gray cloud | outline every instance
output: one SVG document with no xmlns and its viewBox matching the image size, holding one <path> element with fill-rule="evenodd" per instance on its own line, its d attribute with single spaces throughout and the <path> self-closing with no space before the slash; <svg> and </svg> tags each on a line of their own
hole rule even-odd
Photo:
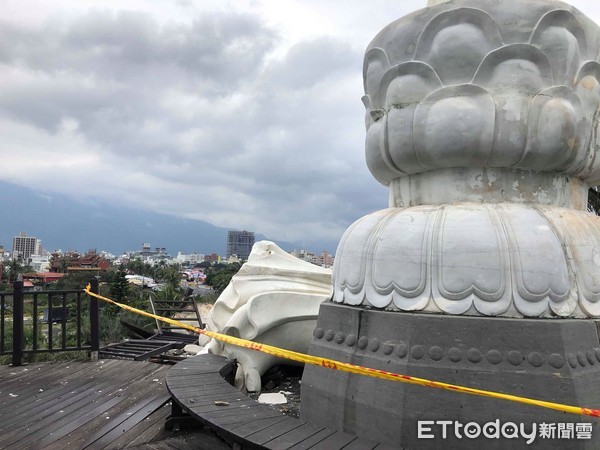
<svg viewBox="0 0 600 450">
<path fill-rule="evenodd" d="M 389 0 L 369 5 L 353 0 L 351 15 L 342 2 L 312 2 L 310 10 L 320 11 L 323 19 L 338 20 L 339 30 L 328 34 L 317 32 L 290 44 L 285 41 L 285 32 L 260 15 L 198 7 L 197 2 L 180 2 L 186 13 L 162 18 L 160 9 L 139 11 L 80 8 L 62 16 L 50 13 L 45 20 L 25 24 L 8 17 L 0 18 L 0 139 L 1 179 L 32 187 L 46 194 L 65 193 L 81 198 L 105 201 L 209 221 L 222 226 L 251 229 L 276 239 L 328 243 L 330 251 L 348 225 L 367 213 L 387 206 L 387 192 L 370 176 L 364 161 L 364 129 L 361 76 L 362 52 L 368 43 L 363 36 L 373 36 L 383 25 L 420 4 L 393 11 Z M 359 27 L 361 40 L 353 36 Z"/>
<path fill-rule="evenodd" d="M 273 46 L 276 40 L 275 32 L 263 26 L 256 17 L 240 14 L 207 13 L 188 23 L 167 24 L 161 25 L 148 13 L 132 11 L 114 11 L 94 9 L 74 19 L 50 20 L 38 29 L 23 29 L 5 20 L 0 25 L 0 61 L 16 64 L 36 70 L 57 74 L 73 72 L 106 80 L 129 81 L 142 78 L 148 84 L 164 83 L 163 75 L 180 77 L 184 75 L 212 83 L 221 91 L 224 84 L 235 86 L 243 79 L 259 71 L 262 58 Z"/>
<path fill-rule="evenodd" d="M 273 84 L 276 89 L 288 89 L 293 90 L 310 88 L 318 83 L 325 83 L 337 74 L 346 72 L 349 68 L 353 69 L 360 68 L 360 55 L 354 53 L 348 43 L 339 41 L 330 37 L 321 37 L 313 40 L 300 42 L 291 48 L 281 63 L 272 68 L 267 80 Z"/>
</svg>

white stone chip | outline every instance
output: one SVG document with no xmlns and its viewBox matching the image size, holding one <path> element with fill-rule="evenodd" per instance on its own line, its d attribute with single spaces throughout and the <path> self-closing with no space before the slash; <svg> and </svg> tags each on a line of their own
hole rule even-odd
<svg viewBox="0 0 600 450">
<path fill-rule="evenodd" d="M 203 347 L 193 344 L 187 344 L 183 349 L 186 353 L 195 354 L 199 354 L 199 352 L 203 350 Z"/>
<path fill-rule="evenodd" d="M 258 401 L 259 403 L 270 404 L 283 404 L 287 403 L 287 399 L 286 398 L 283 394 L 279 393 L 263 393 L 258 397 Z"/>
</svg>

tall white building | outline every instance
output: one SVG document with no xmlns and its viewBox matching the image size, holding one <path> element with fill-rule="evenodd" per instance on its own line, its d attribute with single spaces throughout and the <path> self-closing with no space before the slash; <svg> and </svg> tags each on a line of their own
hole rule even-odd
<svg viewBox="0 0 600 450">
<path fill-rule="evenodd" d="M 29 236 L 28 237 L 26 233 L 22 232 L 17 236 L 13 237 L 13 245 L 12 247 L 13 257 L 18 256 L 25 260 L 29 260 L 32 254 L 42 254 L 41 240 L 34 237 Z"/>
</svg>

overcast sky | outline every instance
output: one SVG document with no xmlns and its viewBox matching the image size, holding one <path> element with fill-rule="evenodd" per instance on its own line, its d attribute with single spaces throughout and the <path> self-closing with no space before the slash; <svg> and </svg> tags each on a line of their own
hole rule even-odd
<svg viewBox="0 0 600 450">
<path fill-rule="evenodd" d="M 36 189 L 43 195 L 66 194 L 81 200 L 91 199 L 203 220 L 223 227 L 253 230 L 276 239 L 304 242 L 327 239 L 337 240 L 350 223 L 364 215 L 387 206 L 387 191 L 370 176 L 364 161 L 364 117 L 361 72 L 364 49 L 379 30 L 394 19 L 426 5 L 426 1 L 357 0 L 151 0 L 53 1 L 3 0 L 0 15 L 0 180 Z M 598 22 L 600 18 L 600 4 L 595 0 L 570 2 Z"/>
</svg>

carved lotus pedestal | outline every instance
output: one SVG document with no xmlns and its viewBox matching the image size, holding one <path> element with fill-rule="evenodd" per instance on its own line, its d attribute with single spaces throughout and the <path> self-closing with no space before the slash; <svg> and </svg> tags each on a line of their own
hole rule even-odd
<svg viewBox="0 0 600 450">
<path fill-rule="evenodd" d="M 450 383 L 549 401 L 596 408 L 600 406 L 600 322 L 592 318 L 599 314 L 600 219 L 570 208 L 542 205 L 456 202 L 451 204 L 386 209 L 360 219 L 347 230 L 338 248 L 334 278 L 334 300 L 322 304 L 309 353 L 354 364 Z M 404 448 L 440 448 L 441 429 L 437 428 L 437 440 L 418 439 L 418 421 L 456 421 L 463 423 L 513 422 L 526 424 L 529 431 L 534 423 L 593 422 L 596 442 L 559 440 L 544 442 L 544 448 L 600 448 L 600 429 L 596 420 L 520 404 L 353 375 L 312 366 L 305 368 L 302 387 L 302 412 L 304 419 Z M 456 439 L 453 434 L 443 441 L 445 448 L 528 448 L 524 440 Z"/>
<path fill-rule="evenodd" d="M 366 120 L 366 162 L 374 177 L 389 188 L 389 208 L 363 217 L 348 228 L 338 247 L 334 269 L 332 299 L 321 306 L 310 354 L 449 383 L 580 406 L 600 408 L 600 218 L 586 212 L 588 188 L 600 182 L 598 115 L 600 100 L 599 27 L 566 3 L 547 0 L 453 0 L 417 11 L 385 27 L 367 48 L 364 65 Z M 525 405 L 358 376 L 312 366 L 305 369 L 302 387 L 302 414 L 306 420 L 404 448 L 528 448 L 524 439 L 453 438 L 418 439 L 418 420 L 486 423 L 495 421 L 531 424 L 593 422 L 592 441 L 560 439 L 542 441 L 543 448 L 600 448 L 599 421 Z"/>
</svg>

